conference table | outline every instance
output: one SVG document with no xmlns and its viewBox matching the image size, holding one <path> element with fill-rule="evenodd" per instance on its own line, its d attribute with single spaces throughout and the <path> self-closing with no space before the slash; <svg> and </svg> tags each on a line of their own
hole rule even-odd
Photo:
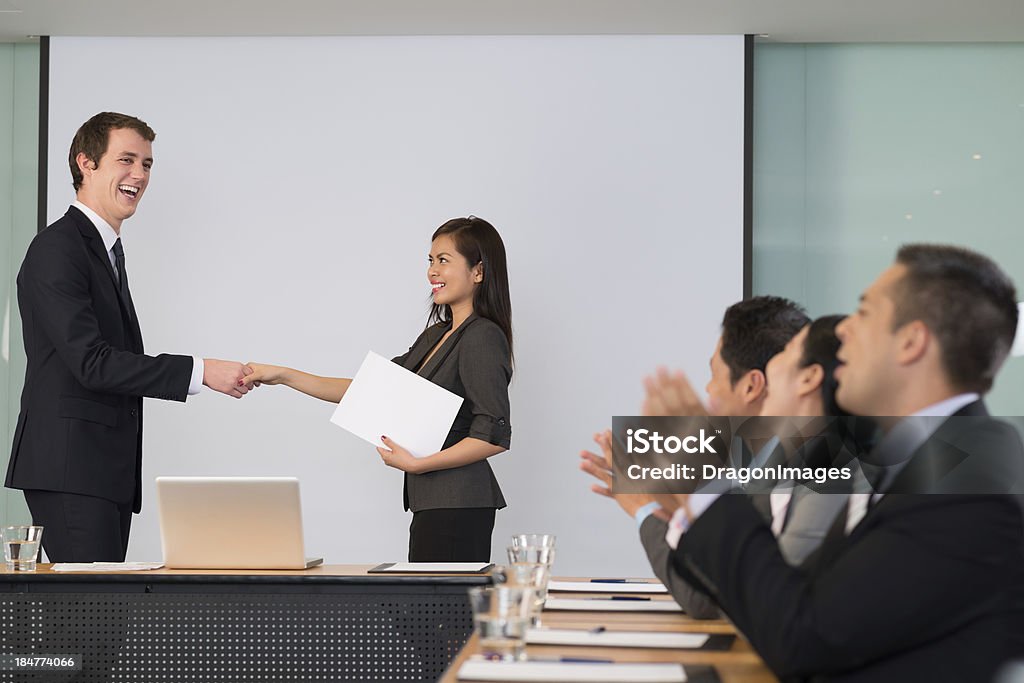
<svg viewBox="0 0 1024 683">
<path fill-rule="evenodd" d="M 300 571 L 262 570 L 157 570 L 122 572 L 56 572 L 43 563 L 36 572 L 8 572 L 0 567 L 0 681 L 152 682 L 360 681 L 457 681 L 460 664 L 478 652 L 466 590 L 492 582 L 489 575 L 457 574 L 369 574 L 374 565 L 328 565 Z M 732 637 L 726 650 L 695 650 L 528 646 L 529 656 L 593 656 L 623 661 L 678 662 L 696 679 L 725 683 L 761 683 L 776 680 L 727 620 L 697 621 L 678 613 L 544 611 L 543 626 L 557 628 L 662 631 L 720 634 Z M 11 655 L 33 656 L 26 666 L 13 666 Z M 46 664 L 68 665 L 67 655 L 76 655 L 74 666 L 54 669 Z M 581 597 L 561 592 L 557 597 Z M 65 655 L 47 661 L 46 655 Z"/>
<path fill-rule="evenodd" d="M 728 620 L 695 620 L 681 613 L 570 611 L 545 610 L 541 616 L 541 628 L 589 630 L 601 626 L 608 631 L 647 631 L 679 633 L 704 633 L 731 637 L 726 649 L 690 650 L 658 648 L 592 647 L 557 645 L 527 645 L 526 657 L 543 659 L 578 658 L 608 659 L 618 662 L 678 663 L 682 665 L 689 680 L 695 683 L 772 683 L 778 680 Z M 473 635 L 441 679 L 441 683 L 459 683 L 458 673 L 464 663 L 482 652 L 477 635 Z M 592 593 L 549 593 L 547 597 L 570 598 L 600 597 Z M 668 595 L 652 596 L 652 600 L 672 600 Z M 557 580 L 568 581 L 584 581 L 588 579 L 577 577 Z"/>
<path fill-rule="evenodd" d="M 437 681 L 473 631 L 467 589 L 492 582 L 488 575 L 418 574 L 369 574 L 374 565 L 327 565 L 299 571 L 156 570 L 121 572 L 56 572 L 43 563 L 36 572 L 8 572 L 0 567 L 0 655 L 34 655 L 27 667 L 46 666 L 45 655 L 78 655 L 78 671 L 12 667 L 12 663 L 0 664 L 0 681 L 128 681 L 132 683 L 275 681 Z"/>
</svg>

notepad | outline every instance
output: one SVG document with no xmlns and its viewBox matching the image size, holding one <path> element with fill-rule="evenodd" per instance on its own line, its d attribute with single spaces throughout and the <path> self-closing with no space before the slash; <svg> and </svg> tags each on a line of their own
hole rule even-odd
<svg viewBox="0 0 1024 683">
<path fill-rule="evenodd" d="M 374 446 L 382 447 L 381 435 L 385 435 L 417 457 L 425 457 L 440 451 L 464 399 L 374 352 L 369 351 L 331 418 L 332 422 Z"/>
<path fill-rule="evenodd" d="M 647 612 L 683 612 L 678 604 L 669 600 L 623 600 L 586 598 L 580 599 L 558 598 L 548 598 L 543 606 L 545 610 L 600 611 Z"/>
<path fill-rule="evenodd" d="M 614 593 L 668 593 L 666 588 L 661 582 L 640 583 L 622 582 L 559 581 L 551 580 L 548 585 L 548 591 Z"/>
<path fill-rule="evenodd" d="M 529 629 L 526 638 L 528 644 L 610 647 L 631 647 L 685 649 L 699 649 L 707 643 L 710 635 L 698 633 L 679 633 L 640 631 L 605 631 L 597 633 L 587 630 L 557 629 Z"/>
<path fill-rule="evenodd" d="M 143 571 L 159 569 L 163 567 L 163 563 L 155 562 L 96 562 L 92 563 L 56 563 L 51 566 L 51 571 L 64 572 L 102 572 L 125 571 Z"/>
<path fill-rule="evenodd" d="M 406 562 L 404 563 L 386 563 L 370 569 L 368 573 L 484 573 L 494 565 L 490 563 L 474 562 L 453 562 L 449 563 L 431 562 L 424 562 L 416 563 Z"/>
<path fill-rule="evenodd" d="M 684 683 L 688 680 L 685 671 L 680 664 L 642 663 L 612 663 L 608 664 L 549 662 L 501 662 L 481 660 L 468 660 L 458 670 L 458 679 L 470 681 L 537 681 L 557 683 Z"/>
</svg>

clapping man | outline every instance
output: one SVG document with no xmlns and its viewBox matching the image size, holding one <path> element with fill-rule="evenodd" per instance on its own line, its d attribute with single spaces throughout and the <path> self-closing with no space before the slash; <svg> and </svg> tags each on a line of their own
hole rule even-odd
<svg viewBox="0 0 1024 683">
<path fill-rule="evenodd" d="M 768 525 L 745 495 L 686 495 L 670 523 L 673 568 L 712 597 L 781 679 L 805 681 L 990 681 L 1002 663 L 1021 655 L 1024 638 L 1024 520 L 1013 493 L 1019 492 L 1024 464 L 1024 447 L 1014 427 L 989 417 L 981 396 L 988 391 L 1013 342 L 1018 319 L 1014 285 L 990 259 L 962 248 L 911 244 L 900 249 L 896 262 L 863 293 L 858 310 L 836 328 L 840 339 L 837 401 L 849 413 L 896 418 L 881 421 L 885 432 L 876 452 L 904 457 L 882 459 L 874 493 L 852 495 L 847 510 L 839 515 L 813 562 L 799 570 L 786 564 Z"/>
</svg>

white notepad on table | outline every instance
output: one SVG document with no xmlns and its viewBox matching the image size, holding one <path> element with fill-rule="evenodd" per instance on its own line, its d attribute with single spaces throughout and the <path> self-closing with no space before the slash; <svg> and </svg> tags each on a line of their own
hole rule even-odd
<svg viewBox="0 0 1024 683">
<path fill-rule="evenodd" d="M 375 446 L 382 447 L 381 435 L 385 435 L 417 457 L 425 457 L 440 451 L 464 399 L 380 355 L 369 351 L 331 418 L 332 422 Z"/>
<path fill-rule="evenodd" d="M 482 573 L 492 567 L 492 563 L 480 562 L 450 562 L 446 563 L 438 562 L 405 562 L 403 563 L 385 563 L 370 570 L 371 573 Z"/>
<path fill-rule="evenodd" d="M 458 680 L 477 681 L 532 681 L 556 683 L 685 683 L 688 679 L 681 664 L 659 663 L 578 663 L 554 662 L 506 662 L 471 659 L 463 664 L 457 674 Z"/>
<path fill-rule="evenodd" d="M 550 580 L 548 586 L 548 591 L 612 593 L 668 593 L 666 588 L 661 582 L 643 582 L 597 581 L 562 581 Z"/>
<path fill-rule="evenodd" d="M 682 633 L 643 631 L 604 631 L 597 633 L 589 630 L 567 629 L 543 629 L 529 629 L 526 637 L 527 643 L 537 645 L 559 645 L 601 647 L 630 647 L 684 649 L 697 649 L 703 647 L 709 639 L 709 635 L 701 633 Z"/>
<path fill-rule="evenodd" d="M 681 613 L 682 609 L 676 602 L 669 600 L 625 600 L 590 598 L 571 599 L 567 598 L 549 598 L 545 601 L 544 610 L 596 611 L 649 612 L 670 612 Z"/>
</svg>

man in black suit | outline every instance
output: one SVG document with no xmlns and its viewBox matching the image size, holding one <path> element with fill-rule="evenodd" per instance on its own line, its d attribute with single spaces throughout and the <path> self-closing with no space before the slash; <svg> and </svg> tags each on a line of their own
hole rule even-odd
<svg viewBox="0 0 1024 683">
<path fill-rule="evenodd" d="M 16 281 L 27 359 L 26 378 L 5 486 L 23 490 L 34 523 L 44 526 L 43 545 L 51 562 L 124 561 L 132 514 L 141 510 L 142 397 L 181 401 L 204 385 L 239 399 L 247 390 L 241 379 L 248 373 L 241 363 L 177 355 L 145 356 L 138 317 L 130 294 L 120 233 L 122 222 L 133 215 L 148 185 L 153 158 L 152 143 L 156 135 L 147 124 L 132 116 L 107 112 L 95 115 L 78 130 L 70 147 L 69 162 L 77 199 L 65 215 L 33 238 Z"/>
<path fill-rule="evenodd" d="M 840 515 L 818 553 L 803 569 L 791 568 L 782 558 L 775 538 L 746 495 L 688 496 L 669 525 L 675 569 L 714 598 L 781 680 L 850 681 L 990 681 L 1003 662 L 1021 656 L 1024 639 L 1024 524 L 1020 507 L 1010 493 L 1019 492 L 1024 455 L 1020 437 L 1010 425 L 991 419 L 979 397 L 988 391 L 1013 342 L 1018 318 L 1014 285 L 990 259 L 960 248 L 911 244 L 900 249 L 896 262 L 865 291 L 857 311 L 836 328 L 840 340 L 837 401 L 852 414 L 914 418 L 888 420 L 878 452 L 876 491 L 852 496 L 847 512 Z"/>
</svg>

